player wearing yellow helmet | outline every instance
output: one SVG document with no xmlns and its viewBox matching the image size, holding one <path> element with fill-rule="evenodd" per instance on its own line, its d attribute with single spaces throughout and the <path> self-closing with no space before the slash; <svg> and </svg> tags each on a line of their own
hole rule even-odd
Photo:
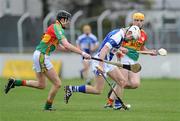
<svg viewBox="0 0 180 121">
<path fill-rule="evenodd" d="M 137 62 L 139 58 L 139 53 L 136 51 L 142 50 L 151 51 L 153 52 L 152 55 L 157 55 L 157 54 L 156 50 L 149 50 L 145 45 L 145 44 L 147 40 L 147 36 L 144 30 L 142 29 L 144 24 L 145 17 L 143 13 L 137 12 L 132 15 L 133 22 L 132 25 L 135 25 L 139 27 L 141 32 L 141 36 L 138 40 L 134 41 L 123 42 L 123 44 L 121 48 L 119 49 L 123 50 L 124 48 L 127 49 L 128 49 L 128 53 L 124 54 L 123 53 L 119 53 L 118 52 L 117 57 L 121 64 L 133 64 L 137 63 Z M 135 89 L 139 87 L 140 85 L 140 73 L 135 73 L 124 69 L 120 69 L 121 72 L 125 78 L 126 82 L 124 86 L 124 88 L 131 89 Z M 115 94 L 111 91 L 110 91 L 108 95 L 108 98 L 107 103 L 105 106 L 105 108 L 113 107 L 113 103 L 115 100 L 114 109 L 121 109 L 121 107 L 122 107 L 120 103 L 116 98 Z M 121 89 L 120 88 L 116 83 L 114 90 L 116 90 L 116 92 Z"/>
<path fill-rule="evenodd" d="M 139 20 L 144 21 L 145 17 L 143 13 L 137 12 L 138 13 L 134 13 L 133 16 L 133 20 Z"/>
</svg>

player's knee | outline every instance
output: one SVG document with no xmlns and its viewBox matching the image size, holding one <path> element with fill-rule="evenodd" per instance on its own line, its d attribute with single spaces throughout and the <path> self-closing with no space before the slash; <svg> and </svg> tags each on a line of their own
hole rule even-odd
<svg viewBox="0 0 180 121">
<path fill-rule="evenodd" d="M 126 84 L 125 81 L 120 80 L 120 81 L 116 83 L 120 86 L 118 87 L 122 87 L 121 88 L 125 87 Z"/>
<path fill-rule="evenodd" d="M 44 83 L 39 83 L 38 86 L 39 89 L 45 89 L 46 88 L 46 84 Z"/>
<path fill-rule="evenodd" d="M 58 88 L 61 88 L 61 84 L 59 83 L 60 84 L 56 84 L 57 89 Z"/>
<path fill-rule="evenodd" d="M 140 82 L 133 82 L 131 86 L 134 90 L 135 89 L 139 87 L 140 86 Z"/>
<path fill-rule="evenodd" d="M 60 82 L 61 81 L 56 81 L 58 82 L 54 83 L 54 85 L 56 88 L 60 88 L 62 86 Z"/>
</svg>

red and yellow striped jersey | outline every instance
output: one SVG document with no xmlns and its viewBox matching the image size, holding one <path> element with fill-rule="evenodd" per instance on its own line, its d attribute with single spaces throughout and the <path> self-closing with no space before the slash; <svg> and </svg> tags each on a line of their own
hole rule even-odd
<svg viewBox="0 0 180 121">
<path fill-rule="evenodd" d="M 60 44 L 62 39 L 65 38 L 66 38 L 64 34 L 64 30 L 61 25 L 57 20 L 55 24 L 51 24 L 47 29 L 47 30 L 43 35 L 40 43 L 36 48 L 36 50 L 38 50 L 45 54 L 50 55 L 50 53 L 54 51 L 59 44 Z"/>
</svg>

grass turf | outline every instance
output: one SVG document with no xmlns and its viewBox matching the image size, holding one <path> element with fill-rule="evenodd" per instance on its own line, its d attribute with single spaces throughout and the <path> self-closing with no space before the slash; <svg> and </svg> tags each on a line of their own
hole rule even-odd
<svg viewBox="0 0 180 121">
<path fill-rule="evenodd" d="M 106 102 L 106 96 L 109 89 L 107 83 L 103 92 L 100 96 L 94 95 L 87 95 L 79 93 L 74 93 L 70 100 L 69 104 L 64 104 L 63 97 L 64 93 L 63 88 L 60 89 L 55 100 L 54 105 L 57 110 L 53 112 L 46 112 L 42 111 L 51 84 L 49 84 L 45 90 L 39 90 L 30 88 L 18 87 L 12 90 L 6 95 L 4 94 L 3 89 L 6 82 L 5 79 L 0 79 L 0 90 L 1 88 L 0 97 L 0 121 L 103 121 L 150 121 L 180 121 L 180 80 L 176 79 L 142 79 L 141 87 L 135 90 L 125 90 L 124 98 L 123 100 L 131 104 L 131 110 L 127 111 L 117 111 L 110 109 L 104 109 L 103 107 Z M 77 79 L 70 80 L 63 80 L 63 86 L 68 84 L 77 85 L 83 84 L 84 82 Z"/>
</svg>

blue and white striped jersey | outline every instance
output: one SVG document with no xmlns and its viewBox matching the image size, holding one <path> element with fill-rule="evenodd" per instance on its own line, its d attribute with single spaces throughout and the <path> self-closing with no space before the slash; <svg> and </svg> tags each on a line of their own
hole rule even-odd
<svg viewBox="0 0 180 121">
<path fill-rule="evenodd" d="M 105 60 L 109 60 L 108 61 L 112 60 L 112 59 L 114 55 L 116 51 L 117 53 L 117 51 L 121 45 L 122 41 L 124 41 L 124 36 L 125 34 L 123 30 L 121 29 L 116 29 L 112 31 L 107 34 L 100 46 L 98 50 L 98 54 L 105 45 L 109 47 L 110 51 L 107 55 L 106 54 Z"/>
<path fill-rule="evenodd" d="M 96 37 L 96 36 L 91 33 L 88 35 L 84 34 L 80 35 L 76 41 L 76 44 L 79 45 L 81 50 L 89 54 L 91 54 L 90 49 L 92 47 L 100 43 L 98 41 Z"/>
</svg>

